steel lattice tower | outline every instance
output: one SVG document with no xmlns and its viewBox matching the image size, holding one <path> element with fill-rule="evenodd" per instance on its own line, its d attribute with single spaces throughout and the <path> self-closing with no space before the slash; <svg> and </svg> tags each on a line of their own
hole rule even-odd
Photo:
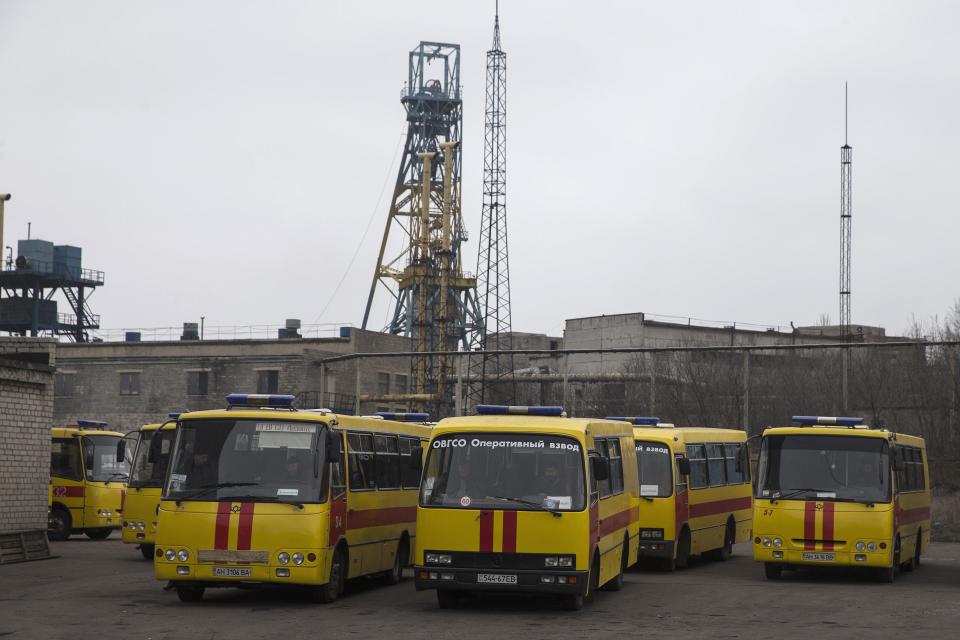
<svg viewBox="0 0 960 640">
<path fill-rule="evenodd" d="M 477 273 L 479 304 L 485 322 L 479 345 L 484 351 L 512 350 L 511 324 L 511 309 L 506 209 L 506 54 L 501 47 L 498 9 L 495 16 L 492 48 L 487 52 L 485 118 L 483 200 Z M 470 400 L 474 403 L 483 403 L 495 399 L 498 403 L 512 404 L 515 396 L 513 357 L 509 354 L 479 354 L 470 358 L 470 374 L 473 382 L 470 386 Z"/>
<path fill-rule="evenodd" d="M 416 356 L 412 360 L 413 394 L 407 399 L 421 407 L 442 402 L 450 393 L 446 386 L 447 364 L 445 356 L 430 356 L 428 352 L 466 349 L 476 341 L 475 334 L 481 330 L 482 320 L 476 301 L 476 279 L 463 274 L 460 247 L 466 238 L 460 207 L 462 105 L 460 79 L 460 47 L 454 44 L 423 42 L 409 54 L 408 79 L 400 98 L 407 115 L 408 126 L 405 145 L 365 311 L 362 326 L 367 327 L 374 295 L 382 284 L 393 296 L 391 319 L 383 331 L 413 337 Z M 404 243 L 399 255 L 387 260 L 386 253 L 391 232 L 399 233 Z"/>
<path fill-rule="evenodd" d="M 841 337 L 845 340 L 852 340 L 850 299 L 851 297 L 851 256 L 852 234 L 852 148 L 848 143 L 848 123 L 847 88 L 845 83 L 845 143 L 841 148 L 841 252 L 840 275 L 840 323 Z"/>
</svg>

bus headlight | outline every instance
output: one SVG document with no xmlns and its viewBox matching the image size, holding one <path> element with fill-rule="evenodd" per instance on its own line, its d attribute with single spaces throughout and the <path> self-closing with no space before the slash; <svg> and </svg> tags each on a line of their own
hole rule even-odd
<svg viewBox="0 0 960 640">
<path fill-rule="evenodd" d="M 181 562 L 187 562 L 189 558 L 189 554 L 187 550 L 181 548 L 177 553 L 177 559 Z"/>
<path fill-rule="evenodd" d="M 875 542 L 869 542 L 867 545 L 867 550 L 871 552 L 875 552 L 877 550 L 877 546 Z"/>
<path fill-rule="evenodd" d="M 176 552 L 172 549 L 167 549 L 164 556 L 167 561 L 174 561 L 176 558 Z"/>
<path fill-rule="evenodd" d="M 764 547 L 769 547 L 772 545 L 772 541 L 770 537 L 764 537 L 762 543 Z"/>
<path fill-rule="evenodd" d="M 452 564 L 452 556 L 448 554 L 426 553 L 425 556 L 425 564 Z"/>
<path fill-rule="evenodd" d="M 297 565 L 301 565 L 304 561 L 304 557 L 302 553 L 297 552 L 292 555 L 293 564 Z"/>
<path fill-rule="evenodd" d="M 862 541 L 858 541 L 855 546 L 857 552 L 863 552 L 866 548 L 866 544 Z"/>
<path fill-rule="evenodd" d="M 558 563 L 560 567 L 569 568 L 574 566 L 574 562 L 575 558 L 574 556 L 559 556 L 559 563 Z"/>
<path fill-rule="evenodd" d="M 289 563 L 290 557 L 288 553 L 284 552 L 280 552 L 278 555 L 278 560 L 280 564 L 285 565 Z"/>
<path fill-rule="evenodd" d="M 549 556 L 545 558 L 545 566 L 547 567 L 554 568 L 559 566 L 559 558 L 556 556 Z"/>
<path fill-rule="evenodd" d="M 774 547 L 779 549 L 783 546 L 783 542 L 781 538 L 777 537 L 776 536 L 773 540 L 773 545 Z"/>
<path fill-rule="evenodd" d="M 137 527 L 140 531 L 144 531 L 145 529 L 145 523 L 143 522 L 139 522 L 138 524 L 137 522 Z"/>
</svg>

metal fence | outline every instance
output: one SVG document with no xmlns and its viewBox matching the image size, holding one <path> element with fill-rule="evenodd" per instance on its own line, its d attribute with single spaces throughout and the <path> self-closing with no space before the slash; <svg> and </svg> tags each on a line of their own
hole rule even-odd
<svg viewBox="0 0 960 640">
<path fill-rule="evenodd" d="M 686 346 L 666 348 L 631 348 L 592 350 L 512 350 L 516 372 L 512 378 L 484 381 L 467 375 L 470 353 L 446 353 L 452 368 L 448 375 L 450 394 L 445 399 L 408 398 L 407 407 L 428 410 L 438 417 L 472 412 L 466 401 L 471 385 L 485 384 L 484 402 L 529 405 L 563 405 L 570 416 L 649 415 L 680 425 L 739 427 L 756 436 L 769 425 L 788 425 L 792 415 L 862 415 L 869 424 L 925 437 L 935 480 L 939 486 L 960 487 L 960 342 L 894 342 L 815 345 L 743 346 Z M 342 379 L 347 370 L 361 372 L 367 359 L 377 359 L 377 368 L 410 369 L 411 353 L 377 353 L 342 356 L 320 361 L 322 372 Z M 351 389 L 340 384 L 338 389 L 354 395 L 356 412 L 384 402 L 395 405 L 405 399 L 392 390 L 370 389 L 357 372 Z"/>
</svg>

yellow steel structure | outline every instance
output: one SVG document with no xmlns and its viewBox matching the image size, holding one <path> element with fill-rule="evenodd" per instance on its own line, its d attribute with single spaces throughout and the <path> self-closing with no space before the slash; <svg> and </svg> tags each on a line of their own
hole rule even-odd
<svg viewBox="0 0 960 640">
<path fill-rule="evenodd" d="M 704 554 L 723 561 L 731 555 L 733 543 L 749 541 L 751 534 L 752 506 L 747 436 L 743 430 L 717 428 L 681 428 L 666 426 L 634 427 L 633 433 L 638 465 L 641 501 L 639 509 L 640 529 L 639 556 L 659 559 L 667 569 L 685 568 L 690 555 Z"/>
<path fill-rule="evenodd" d="M 764 431 L 757 476 L 757 491 L 754 504 L 754 560 L 764 563 L 768 579 L 779 578 L 783 569 L 805 566 L 846 566 L 871 568 L 882 581 L 893 581 L 901 569 L 913 570 L 929 545 L 931 501 L 925 444 L 922 438 L 866 427 L 838 426 L 772 427 Z"/>
<path fill-rule="evenodd" d="M 390 584 L 399 582 L 402 567 L 409 564 L 409 554 L 415 538 L 416 500 L 423 449 L 431 426 L 366 417 L 342 416 L 320 411 L 267 408 L 236 408 L 182 414 L 159 511 L 154 570 L 158 580 L 173 582 L 182 601 L 200 600 L 206 588 L 271 583 L 306 587 L 316 602 L 330 602 L 342 594 L 346 578 L 382 573 Z"/>
<path fill-rule="evenodd" d="M 441 420 L 436 426 L 429 446 L 417 515 L 418 534 L 415 557 L 416 589 L 436 589 L 440 607 L 457 606 L 464 593 L 484 591 L 549 593 L 562 597 L 564 607 L 577 610 L 596 588 L 619 590 L 625 569 L 636 561 L 639 495 L 631 426 L 622 422 L 527 415 L 484 415 Z"/>
<path fill-rule="evenodd" d="M 123 502 L 122 515 L 122 541 L 126 544 L 136 544 L 145 559 L 152 560 L 156 533 L 161 492 L 166 469 L 175 436 L 176 422 L 172 420 L 164 423 L 143 425 L 139 431 L 129 479 Z"/>
<path fill-rule="evenodd" d="M 65 540 L 73 533 L 82 532 L 92 539 L 103 539 L 109 536 L 112 530 L 120 527 L 119 512 L 128 472 L 126 461 L 117 461 L 117 445 L 123 437 L 122 433 L 81 426 L 69 427 L 54 427 L 51 431 L 51 478 L 49 490 L 50 509 L 48 537 L 53 540 Z"/>
</svg>

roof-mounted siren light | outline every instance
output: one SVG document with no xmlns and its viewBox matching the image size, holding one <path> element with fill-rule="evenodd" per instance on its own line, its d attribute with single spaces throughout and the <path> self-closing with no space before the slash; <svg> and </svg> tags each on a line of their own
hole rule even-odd
<svg viewBox="0 0 960 640">
<path fill-rule="evenodd" d="M 169 420 L 178 420 L 181 414 L 180 412 L 169 412 L 167 415 Z"/>
<path fill-rule="evenodd" d="M 80 428 L 95 429 L 105 429 L 108 425 L 108 423 L 104 421 L 86 420 L 77 420 L 77 424 Z"/>
<path fill-rule="evenodd" d="M 259 394 L 244 394 L 234 393 L 226 396 L 226 400 L 230 408 L 238 407 L 271 408 L 286 408 L 291 409 L 296 399 L 295 395 Z"/>
<path fill-rule="evenodd" d="M 431 416 L 427 413 L 392 412 L 376 412 L 375 416 L 388 420 L 403 422 L 429 422 Z"/>
<path fill-rule="evenodd" d="M 563 407 L 559 406 L 517 406 L 495 405 L 481 405 L 476 405 L 476 411 L 478 415 L 521 415 L 551 417 L 567 417 Z"/>
<path fill-rule="evenodd" d="M 863 417 L 848 417 L 826 416 L 793 416 L 792 421 L 802 426 L 836 426 L 855 427 L 863 423 Z"/>
<path fill-rule="evenodd" d="M 645 416 L 609 416 L 604 419 L 610 420 L 625 421 L 636 426 L 656 426 L 661 423 L 659 417 Z"/>
</svg>

